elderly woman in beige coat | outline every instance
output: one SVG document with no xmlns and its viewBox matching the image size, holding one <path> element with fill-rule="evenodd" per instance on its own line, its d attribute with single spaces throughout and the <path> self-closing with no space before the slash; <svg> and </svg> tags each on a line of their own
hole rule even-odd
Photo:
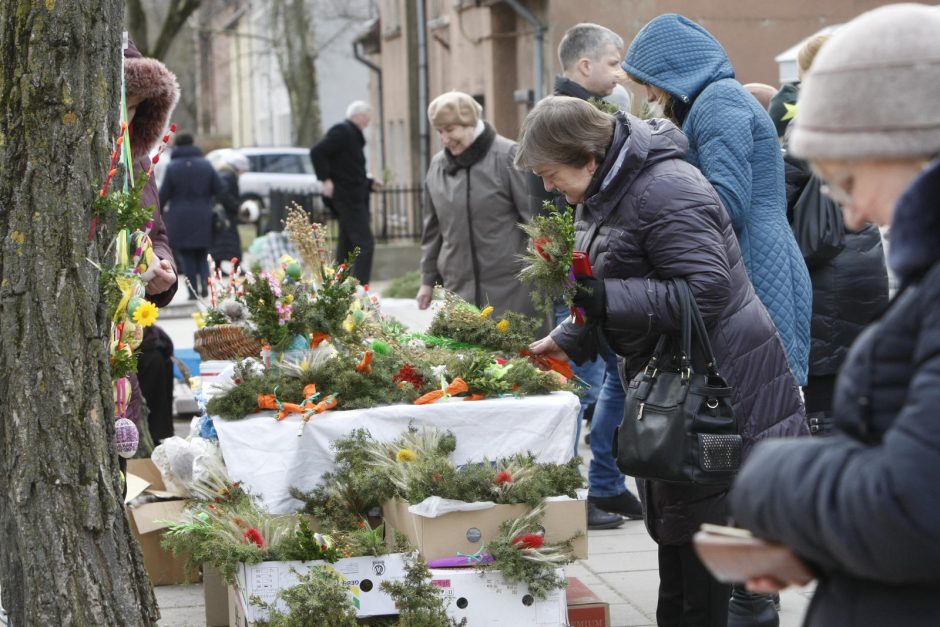
<svg viewBox="0 0 940 627">
<path fill-rule="evenodd" d="M 517 225 L 531 220 L 525 174 L 513 167 L 517 144 L 497 134 L 493 127 L 481 118 L 482 108 L 470 95 L 454 91 L 440 95 L 430 103 L 427 115 L 445 147 L 432 158 L 426 178 L 429 199 L 422 241 L 422 284 L 417 297 L 419 308 L 426 309 L 430 303 L 434 284 L 441 284 L 478 307 L 493 306 L 497 314 L 508 310 L 533 315 L 534 311 L 529 288 L 519 282 L 517 275 L 521 267 L 520 256 L 526 249 L 526 236 Z"/>
</svg>

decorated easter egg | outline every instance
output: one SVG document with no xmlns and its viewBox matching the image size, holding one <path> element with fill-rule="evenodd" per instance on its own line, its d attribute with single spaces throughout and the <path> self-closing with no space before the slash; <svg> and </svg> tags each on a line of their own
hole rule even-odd
<svg viewBox="0 0 940 627">
<path fill-rule="evenodd" d="M 130 420 L 126 418 L 118 418 L 115 422 L 115 439 L 117 451 L 123 458 L 131 458 L 136 453 L 139 442 L 139 433 L 135 424 Z"/>
<path fill-rule="evenodd" d="M 299 263 L 295 261 L 292 261 L 285 266 L 285 272 L 287 276 L 295 280 L 299 280 L 302 275 L 302 269 Z"/>
<path fill-rule="evenodd" d="M 132 350 L 136 349 L 141 343 L 143 339 L 143 326 L 136 324 L 128 318 L 124 326 L 122 339 L 130 348 Z"/>
<path fill-rule="evenodd" d="M 138 297 L 133 297 L 128 301 L 127 310 L 127 318 L 133 319 L 134 313 L 140 305 L 141 305 L 146 301 L 142 298 Z"/>
</svg>

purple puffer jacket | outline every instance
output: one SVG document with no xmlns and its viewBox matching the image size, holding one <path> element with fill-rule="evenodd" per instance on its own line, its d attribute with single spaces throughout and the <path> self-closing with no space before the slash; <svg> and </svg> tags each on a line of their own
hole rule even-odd
<svg viewBox="0 0 940 627">
<path fill-rule="evenodd" d="M 746 455 L 756 441 L 770 437 L 808 435 L 803 404 L 783 346 L 771 320 L 749 281 L 729 218 L 712 186 L 696 168 L 684 160 L 688 145 L 683 133 L 667 120 L 644 120 L 618 113 L 612 144 L 577 212 L 576 249 L 588 251 L 595 276 L 604 279 L 608 313 L 603 329 L 590 323 L 580 328 L 567 321 L 552 331 L 552 338 L 576 361 L 592 357 L 600 343 L 599 334 L 623 360 L 625 378 L 629 380 L 648 360 L 661 333 L 678 331 L 679 308 L 672 277 L 685 278 L 706 321 L 720 371 L 734 388 L 733 403 Z M 724 523 L 727 515 L 726 488 L 648 481 L 641 489 L 650 534 L 661 544 L 686 544 L 702 522 Z"/>
</svg>

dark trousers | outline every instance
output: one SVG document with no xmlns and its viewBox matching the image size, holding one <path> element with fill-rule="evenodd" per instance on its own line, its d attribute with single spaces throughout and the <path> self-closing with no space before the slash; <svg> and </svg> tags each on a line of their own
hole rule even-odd
<svg viewBox="0 0 940 627">
<path fill-rule="evenodd" d="M 164 439 L 174 435 L 173 416 L 173 387 L 174 383 L 172 358 L 173 344 L 169 337 L 155 325 L 145 329 L 144 336 L 138 357 L 138 377 L 141 394 L 146 401 L 149 409 L 148 422 L 149 431 L 154 444 L 158 444 Z"/>
<path fill-rule="evenodd" d="M 727 627 L 728 617 L 728 608 L 731 586 L 719 583 L 707 570 L 697 556 L 691 543 L 673 546 L 660 545 L 658 550 L 660 583 L 657 611 L 657 626 L 662 627 Z"/>
<path fill-rule="evenodd" d="M 184 272 L 194 291 L 203 296 L 208 296 L 208 283 L 209 267 L 207 257 L 209 251 L 205 248 L 200 249 L 184 249 L 177 251 L 183 267 Z"/>
<path fill-rule="evenodd" d="M 339 234 L 336 255 L 337 264 L 345 262 L 347 257 L 355 248 L 359 247 L 359 254 L 353 267 L 352 274 L 362 285 L 369 284 L 375 245 L 374 237 L 370 227 L 368 201 L 361 203 L 346 203 L 336 200 L 334 202 L 339 223 Z"/>
</svg>

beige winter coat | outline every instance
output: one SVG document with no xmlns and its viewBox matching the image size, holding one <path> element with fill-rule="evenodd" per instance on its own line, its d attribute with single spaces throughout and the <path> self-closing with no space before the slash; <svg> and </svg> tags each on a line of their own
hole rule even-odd
<svg viewBox="0 0 940 627">
<path fill-rule="evenodd" d="M 426 285 L 440 284 L 479 307 L 493 305 L 496 315 L 508 310 L 535 316 L 528 286 L 523 285 L 516 277 L 521 267 L 520 256 L 526 249 L 526 235 L 517 225 L 533 218 L 528 203 L 527 180 L 525 174 L 512 166 L 517 144 L 497 134 L 490 148 L 482 158 L 468 168 L 459 169 L 452 175 L 446 172 L 447 161 L 443 150 L 433 157 L 426 178 L 429 200 L 422 242 L 422 282 Z"/>
</svg>

